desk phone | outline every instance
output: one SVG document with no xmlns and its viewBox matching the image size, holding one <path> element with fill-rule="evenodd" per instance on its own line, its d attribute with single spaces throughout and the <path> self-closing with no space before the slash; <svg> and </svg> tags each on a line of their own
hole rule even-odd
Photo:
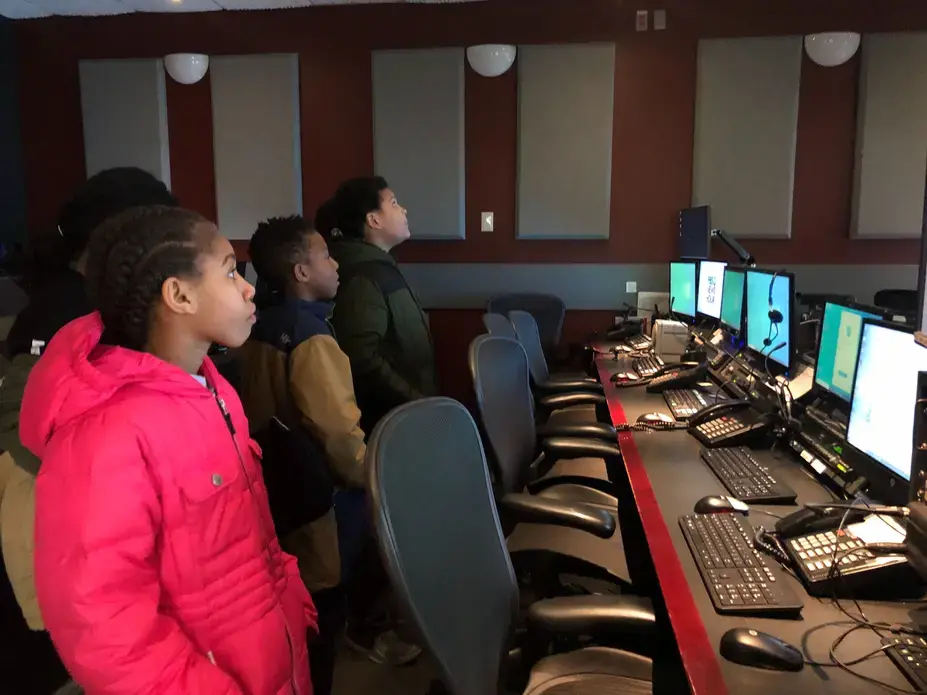
<svg viewBox="0 0 927 695">
<path fill-rule="evenodd" d="M 752 409 L 750 400 L 732 400 L 710 406 L 688 418 L 689 432 L 706 447 L 713 448 L 748 445 L 772 430 L 772 418 L 767 414 L 762 414 Z"/>
</svg>

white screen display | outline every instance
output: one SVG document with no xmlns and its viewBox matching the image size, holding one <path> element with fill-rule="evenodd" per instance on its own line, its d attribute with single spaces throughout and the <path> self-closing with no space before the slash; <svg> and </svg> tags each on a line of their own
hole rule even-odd
<svg viewBox="0 0 927 695">
<path fill-rule="evenodd" d="M 721 309 L 724 273 L 727 264 L 725 262 L 701 261 L 699 265 L 699 273 L 697 307 L 698 312 L 712 318 L 719 319 L 721 314 Z"/>
<path fill-rule="evenodd" d="M 927 371 L 927 349 L 918 345 L 910 332 L 877 325 L 864 325 L 857 364 L 847 438 L 849 443 L 906 480 L 910 478 L 915 407 L 918 371 Z"/>
</svg>

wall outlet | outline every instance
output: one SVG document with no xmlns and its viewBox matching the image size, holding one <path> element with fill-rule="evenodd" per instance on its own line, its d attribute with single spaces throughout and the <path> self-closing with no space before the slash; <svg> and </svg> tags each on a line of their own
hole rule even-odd
<svg viewBox="0 0 927 695">
<path fill-rule="evenodd" d="M 653 23 L 653 27 L 655 31 L 661 31 L 666 29 L 666 10 L 660 9 L 654 10 Z"/>
<path fill-rule="evenodd" d="M 481 212 L 481 232 L 494 232 L 494 212 Z"/>
<path fill-rule="evenodd" d="M 632 294 L 637 293 L 637 283 L 634 281 L 627 281 L 626 284 L 626 292 Z"/>
</svg>

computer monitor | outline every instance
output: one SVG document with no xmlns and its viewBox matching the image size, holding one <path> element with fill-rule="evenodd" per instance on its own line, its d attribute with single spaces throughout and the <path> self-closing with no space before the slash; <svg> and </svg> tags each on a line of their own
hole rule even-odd
<svg viewBox="0 0 927 695">
<path fill-rule="evenodd" d="M 720 319 L 723 292 L 724 274 L 727 264 L 726 262 L 709 261 L 705 260 L 699 262 L 698 279 L 697 314 L 713 319 Z"/>
<path fill-rule="evenodd" d="M 726 268 L 724 274 L 723 289 L 720 320 L 723 326 L 735 336 L 739 336 L 743 329 L 743 305 L 745 280 L 744 271 Z"/>
<path fill-rule="evenodd" d="M 671 262 L 670 267 L 670 303 L 671 313 L 676 315 L 685 320 L 693 321 L 696 315 L 696 296 L 697 266 L 695 262 Z"/>
<path fill-rule="evenodd" d="M 700 206 L 681 210 L 679 216 L 679 230 L 678 245 L 679 257 L 685 259 L 706 259 L 709 255 L 711 234 L 710 225 L 710 206 Z"/>
<path fill-rule="evenodd" d="M 910 327 L 884 322 L 864 319 L 855 376 L 847 435 L 847 440 L 853 447 L 869 456 L 887 469 L 905 480 L 910 480 L 914 419 L 918 372 L 927 370 L 927 349 L 916 343 Z"/>
<path fill-rule="evenodd" d="M 788 273 L 768 270 L 748 269 L 746 273 L 746 344 L 748 348 L 765 360 L 783 367 L 787 370 L 791 368 L 793 349 L 792 335 L 794 311 L 794 276 Z"/>
<path fill-rule="evenodd" d="M 815 382 L 819 387 L 849 403 L 851 398 L 863 322 L 866 318 L 880 320 L 882 316 L 864 310 L 830 302 L 826 302 L 824 307 L 815 370 Z"/>
</svg>

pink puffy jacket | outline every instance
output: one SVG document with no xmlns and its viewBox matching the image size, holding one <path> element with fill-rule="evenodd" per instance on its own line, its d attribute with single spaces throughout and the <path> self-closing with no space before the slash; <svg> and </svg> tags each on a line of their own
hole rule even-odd
<svg viewBox="0 0 927 695">
<path fill-rule="evenodd" d="M 39 603 L 47 628 L 68 670 L 89 695 L 311 695 L 307 650 L 307 629 L 316 630 L 316 611 L 292 557 L 282 552 L 274 532 L 256 444 L 249 439 L 247 422 L 238 397 L 207 358 L 202 370 L 210 389 L 183 371 L 151 355 L 99 344 L 103 328 L 98 313 L 75 320 L 59 331 L 31 373 L 23 398 L 20 429 L 22 442 L 43 461 L 37 483 L 35 566 Z"/>
</svg>

